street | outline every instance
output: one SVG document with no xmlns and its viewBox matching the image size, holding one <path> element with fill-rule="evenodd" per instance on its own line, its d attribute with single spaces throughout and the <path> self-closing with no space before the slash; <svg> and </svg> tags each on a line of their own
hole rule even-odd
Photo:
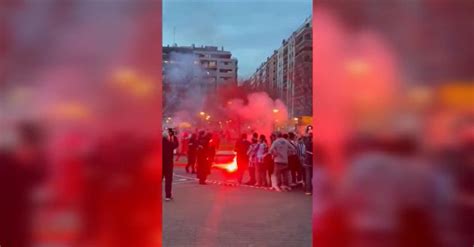
<svg viewBox="0 0 474 247">
<path fill-rule="evenodd" d="M 174 201 L 168 202 L 163 202 L 163 246 L 190 247 L 231 247 L 302 246 L 311 246 L 311 214 L 312 210 L 311 197 L 305 196 L 301 189 L 281 193 L 265 189 L 247 186 L 237 186 L 232 176 L 228 176 L 223 170 L 213 169 L 207 185 L 199 185 L 192 174 L 186 174 L 184 167 L 177 165 L 175 169 L 173 192 Z"/>
</svg>

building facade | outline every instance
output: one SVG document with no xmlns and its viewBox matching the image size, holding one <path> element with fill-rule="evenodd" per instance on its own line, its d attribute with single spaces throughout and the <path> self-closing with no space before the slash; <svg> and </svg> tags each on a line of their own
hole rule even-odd
<svg viewBox="0 0 474 247">
<path fill-rule="evenodd" d="M 231 52 L 224 50 L 222 46 L 220 50 L 219 48 L 214 46 L 203 46 L 197 47 L 194 45 L 188 47 L 184 46 L 169 46 L 163 47 L 163 69 L 164 81 L 169 83 L 173 82 L 173 77 L 168 76 L 170 71 L 180 72 L 184 74 L 188 74 L 188 78 L 192 78 L 196 80 L 201 80 L 201 84 L 210 84 L 210 88 L 214 87 L 216 88 L 222 85 L 237 83 L 237 75 L 238 63 L 237 59 L 233 58 Z"/>
<path fill-rule="evenodd" d="M 252 90 L 259 91 L 265 91 L 273 98 L 277 98 L 283 100 L 287 106 L 290 117 L 312 116 L 312 18 L 310 15 L 298 29 L 291 34 L 289 38 L 283 40 L 281 46 L 257 68 L 255 73 L 250 78 L 250 83 Z"/>
<path fill-rule="evenodd" d="M 312 116 L 312 91 L 313 87 L 312 82 L 312 59 L 313 61 L 312 52 L 312 35 L 311 20 L 309 20 L 309 24 L 307 21 L 295 34 L 294 43 L 294 63 L 292 67 L 294 72 L 292 76 L 293 80 L 292 87 L 292 111 L 294 116 Z"/>
<path fill-rule="evenodd" d="M 222 87 L 237 85 L 237 77 L 238 63 L 237 59 L 233 58 L 231 52 L 225 51 L 223 47 L 219 48 L 214 46 L 180 46 L 175 45 L 171 46 L 163 46 L 163 91 L 167 97 L 163 97 L 163 106 L 165 112 L 173 112 L 178 104 L 179 99 L 188 98 L 192 95 L 199 95 L 205 102 L 209 96 L 214 95 Z"/>
</svg>

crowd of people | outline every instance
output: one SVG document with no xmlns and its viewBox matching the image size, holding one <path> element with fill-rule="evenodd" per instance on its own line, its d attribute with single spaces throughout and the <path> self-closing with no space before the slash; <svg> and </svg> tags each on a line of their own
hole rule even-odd
<svg viewBox="0 0 474 247">
<path fill-rule="evenodd" d="M 269 139 L 263 134 L 253 133 L 249 141 L 247 134 L 242 134 L 237 140 L 234 147 L 237 163 L 236 175 L 238 183 L 261 187 L 267 187 L 279 192 L 289 191 L 298 186 L 302 187 L 307 195 L 312 195 L 312 169 L 313 165 L 312 134 L 312 125 L 306 128 L 305 134 L 298 136 L 293 132 L 275 132 L 271 134 Z M 184 134 L 180 142 L 173 128 L 164 132 L 163 143 L 163 177 L 165 181 L 165 200 L 169 201 L 173 199 L 171 190 L 173 177 L 173 164 L 185 152 L 187 156 L 187 163 L 185 167 L 185 171 L 196 175 L 201 185 L 205 185 L 207 178 L 211 171 L 215 156 L 220 144 L 220 138 L 219 133 L 201 130 L 190 134 Z M 245 183 L 243 177 L 247 177 Z"/>
<path fill-rule="evenodd" d="M 312 171 L 313 161 L 312 138 L 312 126 L 307 127 L 306 134 L 299 137 L 293 132 L 286 133 L 278 132 L 273 133 L 270 137 L 269 142 L 264 134 L 253 133 L 250 141 L 247 140 L 247 134 L 242 134 L 240 139 L 235 143 L 235 151 L 237 156 L 238 176 L 238 182 L 243 184 L 243 177 L 247 171 L 249 179 L 245 184 L 271 188 L 277 191 L 291 191 L 292 187 L 300 185 L 304 187 L 305 192 L 308 196 L 312 194 Z"/>
<path fill-rule="evenodd" d="M 183 150 L 175 151 L 179 147 L 186 146 L 187 158 L 186 172 L 191 172 L 196 175 L 199 180 L 199 184 L 204 185 L 206 184 L 207 177 L 210 173 L 212 164 L 219 144 L 219 139 L 216 134 L 202 130 L 188 136 L 184 135 L 181 146 L 179 144 L 179 140 L 174 130 L 171 128 L 164 132 L 163 139 L 163 177 L 165 180 L 165 200 L 169 201 L 173 199 L 172 194 L 172 187 L 174 160 L 174 154 L 177 153 L 176 158 L 178 159 Z"/>
</svg>

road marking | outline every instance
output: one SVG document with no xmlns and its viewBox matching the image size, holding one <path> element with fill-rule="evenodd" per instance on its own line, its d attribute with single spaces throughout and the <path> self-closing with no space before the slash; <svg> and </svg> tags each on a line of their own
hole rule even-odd
<svg viewBox="0 0 474 247">
<path fill-rule="evenodd" d="M 183 184 L 192 183 L 196 181 L 189 180 L 187 181 L 173 182 L 173 185 Z"/>
<path fill-rule="evenodd" d="M 237 187 L 243 187 L 257 189 L 272 192 L 276 192 L 274 188 L 272 187 L 260 187 L 252 185 L 239 184 L 234 182 L 229 182 L 214 180 L 207 180 L 205 181 L 209 184 L 212 184 L 224 186 Z M 198 178 L 180 175 L 174 173 L 173 175 L 176 177 L 180 178 L 181 179 L 188 180 L 190 181 L 174 183 L 175 184 L 182 184 L 192 182 L 200 180 Z"/>
</svg>

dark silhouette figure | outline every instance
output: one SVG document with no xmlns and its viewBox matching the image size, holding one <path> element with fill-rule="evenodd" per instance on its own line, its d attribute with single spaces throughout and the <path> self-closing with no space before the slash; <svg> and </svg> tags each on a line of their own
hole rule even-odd
<svg viewBox="0 0 474 247">
<path fill-rule="evenodd" d="M 32 228 L 33 212 L 34 206 L 32 202 L 32 194 L 34 190 L 45 178 L 46 157 L 42 150 L 43 142 L 42 132 L 36 124 L 32 123 L 24 123 L 19 125 L 18 132 L 20 141 L 19 145 L 8 149 L 0 150 L 0 242 L 1 246 L 32 247 Z"/>
<path fill-rule="evenodd" d="M 196 164 L 197 156 L 196 158 L 197 152 L 198 142 L 197 135 L 194 133 L 193 133 L 190 138 L 189 142 L 188 143 L 187 164 L 185 169 L 188 174 L 191 167 L 191 171 L 194 175 L 196 168 Z"/>
<path fill-rule="evenodd" d="M 236 142 L 234 151 L 235 151 L 237 156 L 238 176 L 238 182 L 242 184 L 243 177 L 245 172 L 248 168 L 249 158 L 247 154 L 247 152 L 249 148 L 251 143 L 247 140 L 247 136 L 246 134 L 242 134 L 240 139 Z"/>
<path fill-rule="evenodd" d="M 173 173 L 174 163 L 173 159 L 174 155 L 174 151 L 179 145 L 178 139 L 175 135 L 173 129 L 168 129 L 168 133 L 163 136 L 163 177 L 165 180 L 165 197 L 167 201 L 172 199 L 172 185 Z"/>
<path fill-rule="evenodd" d="M 197 163 L 198 167 L 197 172 L 197 176 L 199 179 L 199 184 L 206 184 L 206 179 L 210 172 L 210 166 L 212 162 L 210 160 L 210 153 L 211 153 L 209 144 L 210 140 L 210 135 L 205 134 L 205 132 L 201 131 L 199 135 L 197 153 Z"/>
</svg>

